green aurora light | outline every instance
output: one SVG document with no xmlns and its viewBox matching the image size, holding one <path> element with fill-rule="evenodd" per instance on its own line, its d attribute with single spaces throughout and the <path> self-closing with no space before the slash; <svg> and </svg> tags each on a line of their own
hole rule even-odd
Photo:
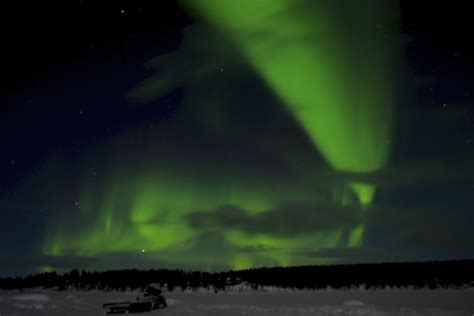
<svg viewBox="0 0 474 316">
<path fill-rule="evenodd" d="M 111 154 L 110 171 L 102 183 L 80 185 L 79 208 L 72 213 L 53 221 L 44 242 L 43 253 L 49 255 L 104 256 L 125 253 L 170 267 L 182 262 L 207 269 L 228 267 L 236 269 L 267 265 L 295 265 L 334 262 L 331 258 L 312 258 L 302 254 L 309 249 L 361 246 L 364 230 L 364 211 L 372 202 L 376 188 L 368 184 L 351 181 L 331 187 L 332 205 L 326 205 L 317 190 L 320 183 L 308 176 L 293 181 L 281 181 L 278 175 L 255 174 L 255 170 L 223 165 L 214 166 L 198 161 L 191 162 L 171 156 L 157 156 L 154 149 L 147 149 L 139 155 L 152 158 L 132 158 L 133 171 L 125 168 L 131 164 L 117 153 Z M 182 5 L 197 16 L 210 23 L 228 39 L 274 93 L 328 163 L 336 171 L 362 174 L 383 169 L 389 158 L 397 90 L 397 72 L 399 68 L 398 15 L 397 2 L 372 0 L 352 1 L 241 0 L 237 1 L 205 0 L 184 0 Z M 265 226 L 265 215 L 299 200 L 315 206 L 313 214 L 307 215 L 315 229 L 296 231 L 286 230 L 284 221 L 276 222 L 283 227 L 268 227 L 260 231 L 251 229 L 258 224 Z M 191 221 L 192 214 L 221 214 L 218 210 L 228 206 L 240 209 L 233 223 L 228 223 L 225 216 L 218 222 Z M 148 138 L 143 143 L 161 148 L 156 142 L 159 132 L 144 137 L 133 134 L 122 135 L 115 140 L 116 146 L 122 147 L 136 139 Z M 189 151 L 190 158 L 205 148 Z M 347 218 L 343 223 L 335 224 L 338 218 Z M 288 212 L 299 207 L 293 205 Z M 319 221 L 327 224 L 318 227 Z"/>
<path fill-rule="evenodd" d="M 290 112 L 301 125 L 333 168 L 340 171 L 357 172 L 371 172 L 383 168 L 388 160 L 393 123 L 393 107 L 396 97 L 396 72 L 399 68 L 398 27 L 398 2 L 370 0 L 358 1 L 337 1 L 251 0 L 233 1 L 205 0 L 201 1 L 185 0 L 184 5 L 197 15 L 209 21 L 233 40 L 261 76 L 282 100 Z M 373 197 L 374 189 L 362 184 L 353 184 L 352 188 L 362 204 L 369 204 Z"/>
<path fill-rule="evenodd" d="M 396 74 L 400 63 L 398 35 L 398 1 L 365 0 L 361 1 L 334 1 L 254 0 L 231 1 L 209 0 L 183 0 L 183 5 L 196 15 L 210 22 L 230 38 L 260 75 L 282 100 L 288 110 L 301 125 L 332 167 L 339 171 L 362 173 L 371 172 L 382 169 L 388 162 L 393 125 L 393 112 L 397 91 Z M 375 187 L 362 183 L 348 183 L 361 205 L 369 205 L 374 198 Z M 360 244 L 364 229 L 360 227 L 355 230 L 350 246 Z"/>
<path fill-rule="evenodd" d="M 238 207 L 244 214 L 238 217 L 243 220 L 255 218 L 282 205 L 290 204 L 294 201 L 304 201 L 319 204 L 310 185 L 298 181 L 281 183 L 267 175 L 254 175 L 238 170 L 227 172 L 224 177 L 216 168 L 187 168 L 180 164 L 166 166 L 159 162 L 141 167 L 134 167 L 134 171 L 121 170 L 115 166 L 111 167 L 111 174 L 105 183 L 83 185 L 77 212 L 69 215 L 66 220 L 68 225 L 64 227 L 64 216 L 53 223 L 43 249 L 44 253 L 50 255 L 72 254 L 82 256 L 98 256 L 124 252 L 159 262 L 163 266 L 172 267 L 180 262 L 210 270 L 222 267 L 238 269 L 264 265 L 290 265 L 315 263 L 315 259 L 306 258 L 298 253 L 317 245 L 323 247 L 343 246 L 346 242 L 344 231 L 360 223 L 360 215 L 349 208 L 336 210 L 343 217 L 348 217 L 347 223 L 342 225 L 334 218 L 329 205 L 313 215 L 308 215 L 308 219 L 314 224 L 321 222 L 321 216 L 332 222 L 313 231 L 286 231 L 286 220 L 279 221 L 280 228 L 257 231 L 246 230 L 239 226 L 223 227 L 218 223 L 211 222 L 196 226 L 190 225 L 188 218 L 195 213 L 206 214 L 227 206 Z M 213 233 L 224 241 L 221 249 L 205 249 L 206 242 L 198 244 L 204 233 Z M 262 252 L 246 251 L 253 246 Z M 319 259 L 319 263 L 330 262 L 330 259 Z M 122 138 L 118 143 L 124 143 Z M 288 252 L 290 248 L 294 253 Z"/>
</svg>

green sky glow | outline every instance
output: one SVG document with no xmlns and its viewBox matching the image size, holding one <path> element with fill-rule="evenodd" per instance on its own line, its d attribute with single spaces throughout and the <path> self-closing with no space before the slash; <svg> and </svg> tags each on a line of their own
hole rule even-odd
<svg viewBox="0 0 474 316">
<path fill-rule="evenodd" d="M 363 173 L 382 169 L 388 162 L 393 125 L 393 113 L 396 91 L 396 72 L 399 62 L 397 42 L 398 26 L 398 2 L 373 0 L 357 1 L 297 1 L 291 0 L 231 1 L 209 0 L 200 1 L 186 0 L 182 2 L 197 15 L 210 22 L 217 28 L 228 35 L 255 69 L 282 100 L 291 114 L 298 121 L 331 166 L 336 170 Z M 373 199 L 376 188 L 362 183 L 348 183 L 362 205 L 369 205 Z M 360 244 L 363 230 L 362 226 L 357 228 L 351 238 L 350 246 Z"/>
<path fill-rule="evenodd" d="M 303 253 L 323 248 L 356 247 L 362 244 L 364 232 L 364 215 L 374 199 L 376 187 L 360 182 L 331 183 L 319 177 L 310 164 L 293 179 L 282 179 L 280 174 L 265 173 L 255 158 L 261 156 L 263 161 L 291 161 L 292 167 L 301 159 L 311 160 L 315 157 L 301 157 L 301 151 L 287 152 L 270 141 L 258 143 L 248 148 L 247 160 L 240 160 L 236 163 L 209 163 L 209 157 L 220 156 L 214 144 L 201 145 L 196 135 L 204 131 L 223 135 L 223 140 L 211 139 L 218 144 L 240 150 L 256 137 L 243 122 L 241 129 L 225 125 L 226 100 L 210 99 L 197 92 L 195 80 L 201 82 L 187 72 L 180 82 L 177 75 L 154 78 L 150 86 L 164 91 L 154 92 L 145 86 L 136 94 L 146 100 L 158 96 L 174 85 L 182 84 L 194 92 L 188 116 L 200 120 L 194 132 L 185 118 L 178 118 L 170 123 L 171 129 L 164 132 L 135 132 L 116 137 L 113 147 L 125 147 L 131 140 L 144 145 L 132 154 L 110 154 L 110 171 L 100 184 L 81 184 L 78 197 L 79 206 L 53 222 L 44 243 L 43 253 L 49 255 L 105 256 L 117 253 L 125 253 L 170 266 L 183 262 L 209 269 L 218 267 L 245 268 L 264 265 L 292 265 L 331 262 L 330 258 L 314 258 Z M 283 106 L 288 116 L 304 133 L 301 138 L 306 137 L 333 170 L 361 174 L 384 169 L 389 159 L 397 91 L 397 72 L 399 60 L 397 1 L 364 0 L 360 1 L 230 0 L 184 0 L 182 5 L 197 17 L 210 23 L 235 50 L 234 54 L 253 69 Z M 179 143 L 156 141 L 171 135 L 193 139 Z M 292 222 L 292 217 L 299 217 L 302 223 Z M 267 125 L 275 127 L 275 121 L 268 120 Z M 290 143 L 298 145 L 300 141 L 292 139 Z M 210 72 L 207 67 L 198 74 Z"/>
<path fill-rule="evenodd" d="M 355 172 L 368 172 L 384 168 L 389 157 L 396 86 L 396 72 L 398 68 L 397 25 L 397 1 L 380 1 L 374 0 L 354 1 L 296 1 L 292 0 L 230 1 L 210 0 L 196 1 L 188 0 L 183 2 L 192 12 L 210 22 L 232 39 L 260 75 L 282 100 L 290 112 L 301 125 L 334 169 Z M 358 183 L 353 188 L 361 203 L 366 204 L 372 200 L 373 190 Z"/>
<path fill-rule="evenodd" d="M 332 218 L 331 210 L 321 206 L 314 211 L 327 218 L 325 224 L 317 215 L 303 214 L 319 225 L 319 229 L 298 233 L 298 224 L 289 230 L 285 227 L 270 227 L 274 225 L 287 226 L 285 219 L 272 223 L 257 219 L 264 214 L 294 201 L 304 201 L 317 207 L 320 203 L 308 184 L 299 181 L 282 183 L 271 179 L 267 176 L 244 171 L 222 171 L 216 168 L 202 166 L 187 166 L 180 163 L 169 163 L 151 162 L 145 166 L 133 166 L 133 172 L 116 168 L 116 164 L 129 165 L 119 158 L 105 182 L 82 186 L 77 209 L 53 221 L 42 252 L 49 255 L 62 255 L 69 254 L 100 257 L 108 254 L 125 253 L 144 257 L 170 267 L 184 262 L 208 269 L 219 267 L 244 268 L 262 265 L 289 265 L 314 263 L 316 259 L 306 258 L 299 253 L 316 246 L 325 247 L 341 246 L 347 243 L 347 237 L 343 232 L 359 223 L 360 219 L 352 209 L 337 210 L 350 217 L 348 223 L 340 223 Z M 227 219 L 226 207 L 241 211 L 237 217 L 241 222 L 232 222 L 232 215 Z M 213 221 L 213 214 L 221 217 L 221 221 Z M 328 259 L 319 259 L 319 263 L 328 262 Z M 124 144 L 124 139 L 118 139 L 117 143 Z M 225 210 L 221 213 L 216 212 L 221 208 Z M 276 212 L 276 217 L 284 214 Z M 205 236 L 211 234 L 210 240 Z M 127 159 L 135 160 L 136 156 Z M 202 223 L 198 220 L 205 217 Z"/>
</svg>

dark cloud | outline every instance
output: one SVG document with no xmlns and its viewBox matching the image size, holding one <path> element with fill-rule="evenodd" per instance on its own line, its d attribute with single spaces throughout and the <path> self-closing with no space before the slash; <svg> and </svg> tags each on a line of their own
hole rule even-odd
<svg viewBox="0 0 474 316">
<path fill-rule="evenodd" d="M 256 214 L 252 214 L 247 211 L 231 205 L 221 207 L 217 209 L 197 212 L 187 215 L 186 218 L 190 226 L 199 229 L 205 228 L 228 229 L 236 229 L 251 234 L 266 234 L 280 236 L 291 236 L 311 233 L 322 231 L 353 227 L 360 223 L 361 219 L 361 210 L 354 207 L 347 207 L 331 205 L 324 205 L 301 203 L 294 203 L 285 205 L 275 209 Z"/>
<path fill-rule="evenodd" d="M 57 256 L 39 255 L 34 256 L 28 256 L 24 257 L 16 256 L 0 256 L 0 267 L 5 268 L 26 269 L 30 268 L 51 267 L 57 269 L 66 269 L 85 268 L 98 262 L 98 259 L 94 257 L 78 256 Z"/>
</svg>

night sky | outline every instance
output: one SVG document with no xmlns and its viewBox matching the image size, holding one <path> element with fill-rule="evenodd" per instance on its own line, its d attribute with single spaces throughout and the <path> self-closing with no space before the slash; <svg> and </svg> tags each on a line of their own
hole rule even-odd
<svg viewBox="0 0 474 316">
<path fill-rule="evenodd" d="M 0 276 L 52 270 L 130 268 L 173 268 L 217 270 L 257 267 L 368 262 L 474 259 L 474 51 L 471 36 L 471 14 L 466 3 L 455 0 L 443 5 L 391 0 L 255 0 L 105 1 L 17 1 L 2 7 L 2 14 L 15 21 L 2 27 L 3 77 L 0 98 Z"/>
</svg>

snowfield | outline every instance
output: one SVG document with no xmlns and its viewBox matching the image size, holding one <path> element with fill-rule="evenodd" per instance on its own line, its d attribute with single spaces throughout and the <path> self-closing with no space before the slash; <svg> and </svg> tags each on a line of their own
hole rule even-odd
<svg viewBox="0 0 474 316">
<path fill-rule="evenodd" d="M 197 292 L 189 290 L 164 293 L 169 307 L 140 315 L 304 315 L 442 315 L 474 315 L 474 289 L 411 290 L 407 289 L 363 290 L 354 290 L 296 291 L 267 288 L 263 292 L 247 291 L 231 291 L 224 293 L 214 293 L 202 290 Z M 14 291 L 0 291 L 0 316 L 31 315 L 104 315 L 103 303 L 118 301 L 134 300 L 142 293 L 136 292 L 63 291 L 32 289 L 24 292 Z"/>
</svg>

